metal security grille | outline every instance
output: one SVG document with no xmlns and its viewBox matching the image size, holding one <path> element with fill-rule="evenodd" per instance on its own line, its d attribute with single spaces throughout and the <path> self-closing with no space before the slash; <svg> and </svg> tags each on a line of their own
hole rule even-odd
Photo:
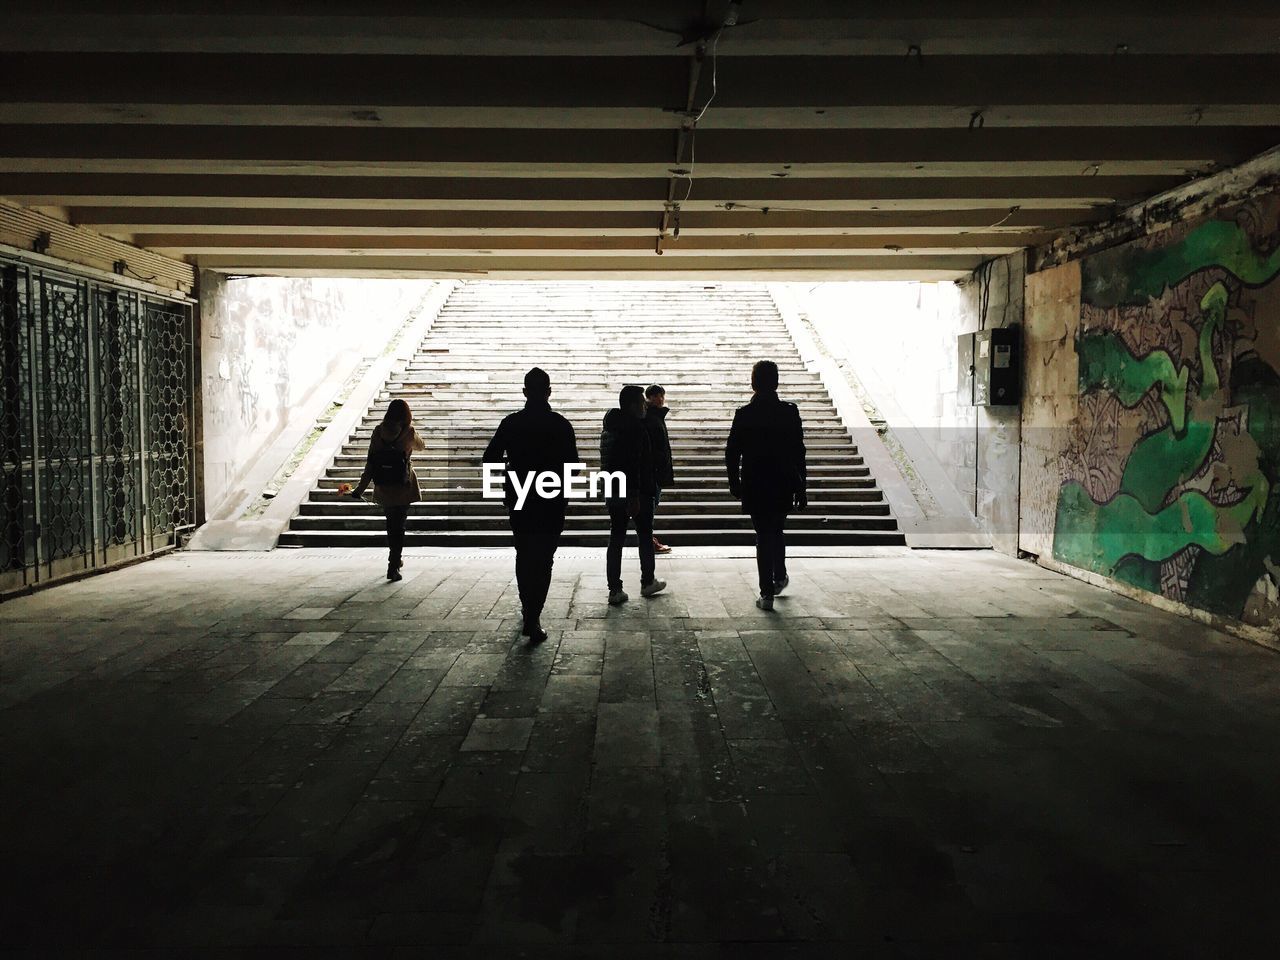
<svg viewBox="0 0 1280 960">
<path fill-rule="evenodd" d="M 0 331 L 0 392 L 3 402 L 0 412 L 0 498 L 3 504 L 3 535 L 0 539 L 0 577 L 11 578 L 15 570 L 20 583 L 23 571 L 35 564 L 34 476 L 31 466 L 34 458 L 33 420 L 30 402 L 32 392 L 30 287 L 28 274 L 16 266 L 0 263 L 0 311 L 3 321 Z"/>
<path fill-rule="evenodd" d="M 138 296 L 120 291 L 100 290 L 97 297 L 98 325 L 98 379 L 99 411 L 102 425 L 100 436 L 102 454 L 99 481 L 103 541 L 106 546 L 124 546 L 134 539 L 141 526 L 143 491 L 141 478 L 142 426 L 138 413 L 142 400 L 142 378 L 139 358 L 142 324 Z"/>
<path fill-rule="evenodd" d="M 193 318 L 191 304 L 0 257 L 0 403 L 0 589 L 6 589 L 143 554 L 172 543 L 179 530 L 195 523 L 193 419 L 194 415 Z"/>
<path fill-rule="evenodd" d="M 192 407 L 190 348 L 190 313 L 176 304 L 147 300 L 143 304 L 143 368 L 146 387 L 143 426 L 146 439 L 144 467 L 149 508 L 148 513 L 152 534 L 170 534 L 178 527 L 193 523 L 193 495 L 190 438 Z"/>
</svg>

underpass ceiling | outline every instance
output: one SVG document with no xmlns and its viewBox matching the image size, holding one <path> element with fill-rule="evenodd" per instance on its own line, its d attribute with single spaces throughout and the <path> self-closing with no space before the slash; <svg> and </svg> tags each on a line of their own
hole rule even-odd
<svg viewBox="0 0 1280 960">
<path fill-rule="evenodd" d="M 548 276 L 736 274 L 745 277 L 958 277 L 988 258 L 1044 242 L 1066 227 L 1107 219 L 1122 208 L 1280 144 L 1280 11 L 1274 3 L 1076 3 L 1052 18 L 1023 3 L 901 2 L 891 9 L 807 0 L 700 3 L 486 3 L 471 9 L 440 5 L 240 2 L 173 5 L 146 2 L 81 4 L 49 0 L 7 17 L 0 41 L 7 77 L 0 91 L 0 196 L 199 266 L 233 273 Z"/>
</svg>

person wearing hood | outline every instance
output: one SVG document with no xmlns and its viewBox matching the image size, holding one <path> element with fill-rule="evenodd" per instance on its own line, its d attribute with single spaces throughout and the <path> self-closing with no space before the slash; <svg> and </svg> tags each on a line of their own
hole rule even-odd
<svg viewBox="0 0 1280 960">
<path fill-rule="evenodd" d="M 384 508 L 389 552 L 387 580 L 401 581 L 402 556 L 409 506 L 421 499 L 418 479 L 411 462 L 413 452 L 425 449 L 425 444 L 412 425 L 412 413 L 406 401 L 394 398 L 389 404 L 383 420 L 373 431 L 365 466 L 357 486 L 350 494 L 354 499 L 362 501 L 364 492 L 372 482 L 374 489 L 374 501 Z"/>
<path fill-rule="evenodd" d="M 670 409 L 666 405 L 665 390 L 660 384 L 651 384 L 645 392 L 647 406 L 644 424 L 649 434 L 654 464 L 655 482 L 654 504 L 655 514 L 663 491 L 674 483 L 672 450 L 665 421 Z M 665 554 L 671 551 L 670 546 L 663 544 L 656 535 L 652 537 L 655 553 Z"/>
<path fill-rule="evenodd" d="M 797 405 L 778 398 L 779 373 L 776 363 L 763 359 L 754 365 L 751 376 L 753 399 L 736 411 L 726 446 L 725 456 L 730 494 L 742 502 L 744 512 L 750 514 L 757 541 L 756 548 L 760 594 L 755 604 L 762 610 L 773 611 L 774 598 L 790 583 L 786 569 L 784 525 L 791 508 L 804 509 L 807 505 L 807 474 L 802 422 Z"/>
<path fill-rule="evenodd" d="M 608 411 L 604 418 L 600 442 L 601 470 L 622 473 L 625 478 L 625 497 L 611 496 L 606 500 L 610 517 L 610 533 L 607 551 L 606 568 L 610 605 L 620 605 L 628 600 L 622 581 L 622 552 L 629 525 L 634 525 L 641 565 L 641 595 L 647 598 L 665 590 L 666 582 L 656 579 L 652 528 L 654 499 L 656 487 L 652 445 L 649 432 L 645 425 L 646 401 L 644 389 L 637 385 L 627 385 L 620 391 L 619 406 Z"/>
<path fill-rule="evenodd" d="M 523 477 L 549 472 L 562 476 L 566 468 L 579 462 L 574 431 L 570 421 L 550 408 L 551 385 L 549 375 L 536 366 L 525 374 L 523 392 L 526 399 L 524 408 L 505 417 L 484 452 L 481 462 L 503 464 L 507 472 L 504 487 L 504 501 L 508 509 L 516 552 L 515 571 L 523 618 L 522 632 L 533 645 L 548 639 L 539 621 L 551 585 L 554 557 L 565 525 L 566 503 L 563 488 L 557 487 L 553 496 L 543 496 L 531 487 L 527 501 L 521 504 L 511 478 L 513 472 Z"/>
</svg>

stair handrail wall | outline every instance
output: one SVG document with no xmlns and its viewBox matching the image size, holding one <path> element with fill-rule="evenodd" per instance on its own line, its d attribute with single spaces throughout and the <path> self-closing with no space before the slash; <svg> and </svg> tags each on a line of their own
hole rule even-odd
<svg viewBox="0 0 1280 960">
<path fill-rule="evenodd" d="M 417 316 L 397 332 L 395 346 L 372 363 L 345 402 L 260 516 L 253 519 L 229 519 L 210 523 L 198 530 L 190 545 L 191 549 L 236 550 L 272 550 L 309 495 L 317 479 L 334 459 L 395 370 L 404 368 L 412 359 L 451 295 L 460 285 L 458 281 L 443 281 L 436 284 L 423 301 Z"/>
<path fill-rule="evenodd" d="M 767 289 L 807 369 L 817 373 L 829 396 L 839 418 L 857 445 L 859 452 L 875 477 L 910 546 L 917 548 L 935 546 L 987 546 L 975 524 L 961 531 L 937 531 L 926 515 L 878 430 L 871 422 L 860 400 L 849 385 L 843 371 L 834 358 L 819 346 L 804 319 L 804 314 L 788 284 L 768 283 Z M 928 454 L 924 449 L 909 452 L 913 458 Z"/>
<path fill-rule="evenodd" d="M 461 283 L 446 280 L 429 293 L 417 318 L 400 332 L 397 346 L 372 364 L 342 409 L 333 419 L 265 513 L 263 517 L 279 522 L 281 531 L 298 512 L 302 502 L 306 500 L 317 478 L 333 460 L 395 371 L 403 368 L 413 359 L 444 306 Z"/>
</svg>

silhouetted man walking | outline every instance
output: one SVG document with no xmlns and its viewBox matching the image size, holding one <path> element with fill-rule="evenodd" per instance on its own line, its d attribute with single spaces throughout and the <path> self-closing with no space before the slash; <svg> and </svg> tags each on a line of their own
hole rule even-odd
<svg viewBox="0 0 1280 960">
<path fill-rule="evenodd" d="M 804 509 L 807 505 L 807 475 L 802 424 L 797 405 L 780 399 L 777 394 L 779 375 L 776 363 L 764 359 L 755 364 L 752 371 L 753 399 L 736 411 L 726 447 L 726 465 L 731 495 L 740 500 L 744 509 L 751 517 L 757 540 L 756 548 L 760 594 L 755 604 L 763 610 L 772 610 L 774 597 L 788 585 L 789 579 L 786 571 L 784 523 L 791 508 Z"/>
<path fill-rule="evenodd" d="M 565 497 L 560 487 L 553 496 L 542 496 L 531 486 L 522 507 L 517 507 L 517 495 L 510 475 L 513 471 L 525 477 L 547 471 L 563 475 L 566 465 L 579 463 L 574 431 L 568 420 L 551 409 L 549 402 L 551 391 L 549 375 L 535 366 L 524 377 L 525 408 L 503 419 L 483 456 L 483 463 L 505 463 L 504 501 L 507 506 L 516 549 L 516 578 L 524 620 L 522 631 L 535 644 L 548 638 L 539 621 L 551 583 L 554 557 L 565 523 Z"/>
<path fill-rule="evenodd" d="M 610 605 L 620 605 L 628 600 L 622 582 L 622 552 L 629 524 L 635 527 L 641 570 L 641 595 L 649 598 L 666 588 L 665 582 L 656 579 L 652 526 L 656 485 L 651 440 L 645 424 L 646 400 L 643 388 L 629 384 L 620 391 L 618 408 L 611 409 L 604 418 L 600 444 L 601 467 L 603 471 L 620 472 L 626 477 L 626 497 L 610 496 L 607 501 L 611 524 L 606 559 L 606 568 Z"/>
</svg>

